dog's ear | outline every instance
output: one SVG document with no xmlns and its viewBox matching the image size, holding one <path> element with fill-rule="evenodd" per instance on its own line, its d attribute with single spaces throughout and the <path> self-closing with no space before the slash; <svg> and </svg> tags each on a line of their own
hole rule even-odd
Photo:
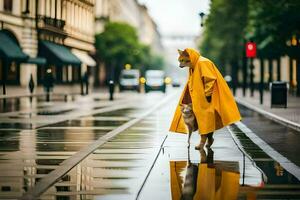
<svg viewBox="0 0 300 200">
<path fill-rule="evenodd" d="M 178 49 L 177 50 L 180 55 L 184 52 L 182 50 Z"/>
</svg>

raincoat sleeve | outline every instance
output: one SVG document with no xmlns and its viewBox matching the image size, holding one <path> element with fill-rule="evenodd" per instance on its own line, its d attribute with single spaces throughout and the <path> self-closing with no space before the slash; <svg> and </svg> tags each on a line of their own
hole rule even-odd
<svg viewBox="0 0 300 200">
<path fill-rule="evenodd" d="M 204 87 L 205 95 L 207 97 L 211 96 L 213 91 L 213 87 L 216 80 L 216 77 L 213 64 L 211 63 L 206 63 L 201 67 L 202 73 L 202 79 Z"/>
</svg>

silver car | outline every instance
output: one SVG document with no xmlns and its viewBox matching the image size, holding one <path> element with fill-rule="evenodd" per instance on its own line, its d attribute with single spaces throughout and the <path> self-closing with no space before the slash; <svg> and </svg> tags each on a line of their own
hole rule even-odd
<svg viewBox="0 0 300 200">
<path fill-rule="evenodd" d="M 120 91 L 129 90 L 135 90 L 139 92 L 140 92 L 140 81 L 139 83 L 140 74 L 139 70 L 134 69 L 126 70 L 125 69 L 121 71 L 120 78 L 120 82 L 119 80 L 120 86 Z"/>
</svg>

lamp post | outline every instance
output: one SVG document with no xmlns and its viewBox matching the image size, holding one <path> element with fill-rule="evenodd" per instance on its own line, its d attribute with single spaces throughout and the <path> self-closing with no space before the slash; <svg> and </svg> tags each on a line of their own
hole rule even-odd
<svg viewBox="0 0 300 200">
<path fill-rule="evenodd" d="M 200 11 L 199 15 L 201 19 L 201 23 L 200 26 L 203 27 L 204 23 L 204 19 L 205 13 L 201 12 Z"/>
</svg>

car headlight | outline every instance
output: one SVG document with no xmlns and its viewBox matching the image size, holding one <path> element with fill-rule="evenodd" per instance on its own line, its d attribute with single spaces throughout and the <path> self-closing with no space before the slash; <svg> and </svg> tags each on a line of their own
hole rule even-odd
<svg viewBox="0 0 300 200">
<path fill-rule="evenodd" d="M 146 79 L 143 77 L 140 78 L 140 83 L 143 84 L 145 84 L 146 83 Z"/>
<path fill-rule="evenodd" d="M 172 80 L 170 77 L 166 77 L 164 81 L 166 84 L 170 84 Z"/>
</svg>

